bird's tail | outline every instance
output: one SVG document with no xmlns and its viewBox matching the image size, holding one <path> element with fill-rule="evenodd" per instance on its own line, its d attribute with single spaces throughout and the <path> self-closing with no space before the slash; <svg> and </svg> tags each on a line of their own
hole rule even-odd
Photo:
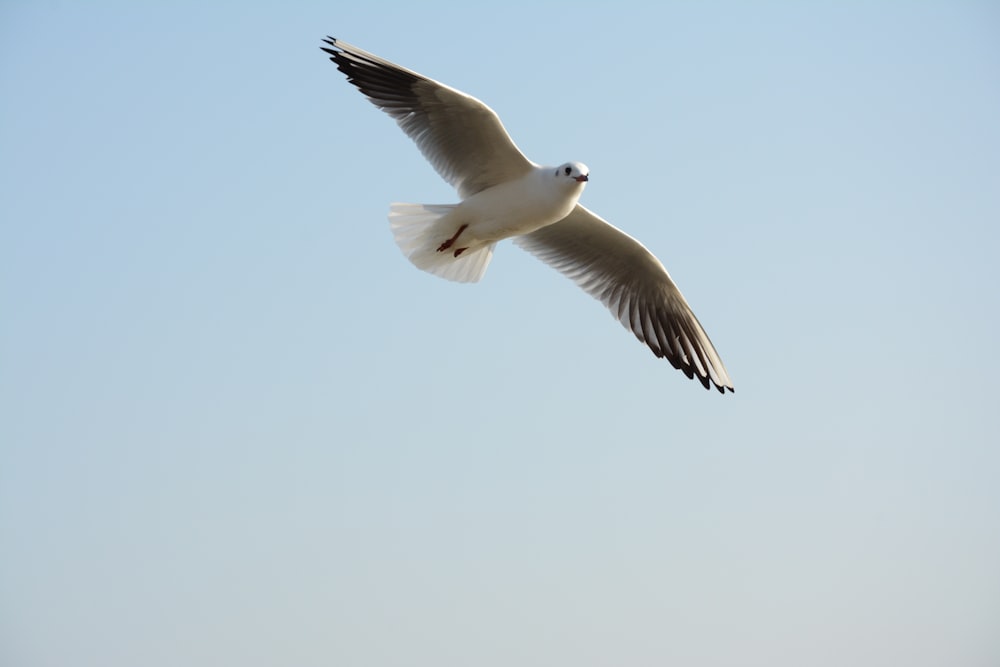
<svg viewBox="0 0 1000 667">
<path fill-rule="evenodd" d="M 455 242 L 455 247 L 439 250 L 443 243 L 456 232 L 447 225 L 438 225 L 439 221 L 454 209 L 456 205 L 430 205 L 406 203 L 393 203 L 390 208 L 389 221 L 395 241 L 406 257 L 420 269 L 449 280 L 460 282 L 477 282 L 482 278 L 491 260 L 495 243 L 480 247 L 470 247 L 456 256 L 455 252 L 462 247 L 461 238 Z"/>
</svg>

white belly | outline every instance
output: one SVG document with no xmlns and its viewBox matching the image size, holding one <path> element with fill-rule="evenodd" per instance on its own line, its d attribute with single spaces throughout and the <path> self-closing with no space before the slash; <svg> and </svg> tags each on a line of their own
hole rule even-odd
<svg viewBox="0 0 1000 667">
<path fill-rule="evenodd" d="M 551 187 L 551 182 L 541 181 L 532 174 L 525 178 L 496 186 L 475 194 L 460 203 L 454 213 L 454 220 L 460 224 L 468 224 L 468 228 L 463 232 L 463 245 L 472 242 L 490 243 L 514 236 L 526 234 L 563 219 L 574 208 L 583 187 Z"/>
</svg>

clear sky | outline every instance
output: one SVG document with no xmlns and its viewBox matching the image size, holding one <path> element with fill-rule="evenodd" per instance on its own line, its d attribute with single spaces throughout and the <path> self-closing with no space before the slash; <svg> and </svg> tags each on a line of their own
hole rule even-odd
<svg viewBox="0 0 1000 667">
<path fill-rule="evenodd" d="M 14 1 L 0 6 L 0 661 L 13 667 L 350 666 L 993 666 L 1000 664 L 1000 463 L 997 410 L 1000 183 L 1000 7 L 991 2 L 539 3 L 90 3 Z M 708 392 L 650 354 L 596 302 L 550 268 L 504 243 L 480 285 L 456 285 L 415 270 L 394 247 L 385 216 L 391 201 L 449 203 L 456 198 L 392 121 L 363 99 L 317 48 L 329 33 L 479 97 L 496 110 L 523 151 L 538 163 L 583 160 L 592 172 L 582 203 L 641 240 L 664 261 L 716 345 L 737 387 L 734 396 Z"/>
</svg>

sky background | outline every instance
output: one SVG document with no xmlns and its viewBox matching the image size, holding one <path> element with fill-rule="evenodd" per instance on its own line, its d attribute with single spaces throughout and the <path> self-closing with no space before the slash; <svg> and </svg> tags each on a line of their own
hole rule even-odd
<svg viewBox="0 0 1000 667">
<path fill-rule="evenodd" d="M 997 427 L 1000 251 L 1000 6 L 992 2 L 504 3 L 76 3 L 52 1 L 0 4 L 0 662 L 11 667 L 356 666 L 989 666 L 1000 664 L 1000 451 Z M 653 356 L 585 292 L 509 243 L 501 245 L 482 284 L 455 285 L 414 269 L 394 246 L 385 218 L 391 201 L 449 203 L 456 198 L 397 127 L 353 89 L 317 47 L 328 33 L 479 97 L 498 112 L 521 149 L 537 163 L 583 160 L 592 172 L 582 203 L 642 241 L 666 264 L 719 350 L 737 387 L 734 396 L 708 392 Z"/>
</svg>

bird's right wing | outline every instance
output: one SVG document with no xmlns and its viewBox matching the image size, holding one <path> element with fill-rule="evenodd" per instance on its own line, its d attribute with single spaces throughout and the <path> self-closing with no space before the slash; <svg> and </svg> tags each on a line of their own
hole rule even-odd
<svg viewBox="0 0 1000 667">
<path fill-rule="evenodd" d="M 722 394 L 735 389 L 716 350 L 679 290 L 660 261 L 639 242 L 578 204 L 565 219 L 536 231 L 513 239 L 515 243 L 575 281 L 585 291 L 605 304 L 624 326 L 649 347 L 657 357 L 664 357 L 689 378 L 697 378 L 705 388 L 710 388 L 710 381 Z"/>
<path fill-rule="evenodd" d="M 463 198 L 497 184 L 516 179 L 529 171 L 534 165 L 520 151 L 509 136 L 496 113 L 480 100 L 332 37 L 323 41 L 330 46 L 321 48 L 347 77 L 371 102 L 394 118 L 407 135 L 413 139 L 425 157 L 445 180 L 457 189 Z"/>
</svg>

